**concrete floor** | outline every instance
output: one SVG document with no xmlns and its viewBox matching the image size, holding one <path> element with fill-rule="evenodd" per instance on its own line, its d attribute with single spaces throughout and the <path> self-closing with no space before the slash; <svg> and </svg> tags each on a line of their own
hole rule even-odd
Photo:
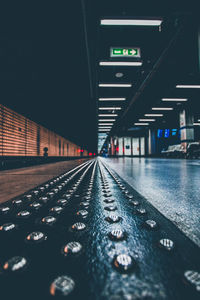
<svg viewBox="0 0 200 300">
<path fill-rule="evenodd" d="M 76 159 L 78 160 L 73 160 L 61 162 L 46 164 L 17 169 L 1 171 L 0 174 L 0 203 L 2 203 L 24 193 L 29 190 L 49 180 L 54 177 L 71 169 L 86 161 L 88 159 Z"/>
<path fill-rule="evenodd" d="M 195 243 L 200 247 L 200 160 L 163 159 L 149 158 L 133 158 L 128 157 L 124 158 L 101 158 L 104 163 L 114 170 L 135 189 L 143 196 L 166 217 L 170 220 Z"/>
</svg>

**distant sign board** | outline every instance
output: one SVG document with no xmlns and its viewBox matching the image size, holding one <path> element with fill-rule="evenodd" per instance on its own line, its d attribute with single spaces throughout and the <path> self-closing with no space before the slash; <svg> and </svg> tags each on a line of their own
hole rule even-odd
<svg viewBox="0 0 200 300">
<path fill-rule="evenodd" d="M 141 56 L 140 52 L 140 48 L 135 47 L 133 48 L 127 48 L 115 47 L 111 47 L 110 50 L 110 56 L 113 57 L 135 57 L 140 58 Z"/>
</svg>

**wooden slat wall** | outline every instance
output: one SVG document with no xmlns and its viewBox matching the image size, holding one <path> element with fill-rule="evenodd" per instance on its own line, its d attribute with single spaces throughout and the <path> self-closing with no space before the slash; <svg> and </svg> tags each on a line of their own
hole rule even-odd
<svg viewBox="0 0 200 300">
<path fill-rule="evenodd" d="M 66 139 L 60 136 L 38 124 L 30 120 L 8 108 L 1 104 L 0 105 L 0 156 L 44 156 L 44 148 L 47 147 L 48 149 L 48 156 L 80 156 L 79 147 Z"/>
</svg>

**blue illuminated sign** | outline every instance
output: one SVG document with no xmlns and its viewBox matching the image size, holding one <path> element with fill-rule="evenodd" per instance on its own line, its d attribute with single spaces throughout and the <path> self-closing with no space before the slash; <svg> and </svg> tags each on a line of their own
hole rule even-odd
<svg viewBox="0 0 200 300">
<path fill-rule="evenodd" d="M 177 135 L 178 130 L 176 129 L 158 129 L 157 132 L 157 137 L 160 138 L 169 138 L 170 136 L 173 137 Z"/>
<path fill-rule="evenodd" d="M 172 136 L 175 136 L 177 133 L 177 129 L 172 129 Z"/>
<path fill-rule="evenodd" d="M 166 138 L 168 138 L 170 134 L 170 130 L 169 129 L 165 129 L 164 136 Z"/>
<path fill-rule="evenodd" d="M 163 131 L 162 129 L 158 129 L 157 133 L 157 137 L 160 138 L 162 137 Z"/>
</svg>

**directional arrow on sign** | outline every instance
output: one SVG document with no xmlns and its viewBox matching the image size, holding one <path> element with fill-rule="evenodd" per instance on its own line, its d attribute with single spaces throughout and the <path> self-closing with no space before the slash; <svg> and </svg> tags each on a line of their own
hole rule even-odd
<svg viewBox="0 0 200 300">
<path fill-rule="evenodd" d="M 133 49 L 131 49 L 130 52 L 131 55 L 136 55 L 137 54 L 137 50 Z"/>
</svg>

